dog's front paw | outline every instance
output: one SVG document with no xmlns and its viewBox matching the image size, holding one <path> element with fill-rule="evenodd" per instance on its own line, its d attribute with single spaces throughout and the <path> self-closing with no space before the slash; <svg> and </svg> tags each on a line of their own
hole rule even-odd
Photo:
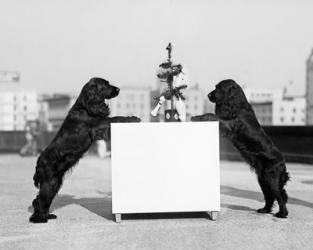
<svg viewBox="0 0 313 250">
<path fill-rule="evenodd" d="M 29 219 L 30 222 L 35 223 L 47 223 L 48 219 L 46 216 L 42 216 L 36 213 L 34 213 Z"/>
<path fill-rule="evenodd" d="M 211 113 L 207 113 L 207 114 L 196 116 L 191 117 L 191 121 L 218 121 L 218 119 L 216 115 Z"/>
<path fill-rule="evenodd" d="M 54 214 L 49 214 L 48 216 L 48 220 L 51 219 L 57 219 L 57 216 Z"/>
<path fill-rule="evenodd" d="M 204 119 L 207 121 L 218 121 L 218 119 L 216 115 L 212 113 L 209 113 L 204 115 Z"/>
<path fill-rule="evenodd" d="M 135 116 L 129 116 L 131 117 L 127 117 L 129 118 L 129 122 L 141 122 L 141 119 Z"/>
<path fill-rule="evenodd" d="M 287 218 L 288 216 L 288 212 L 286 211 L 287 212 L 280 211 L 274 215 L 278 218 Z"/>
<path fill-rule="evenodd" d="M 191 119 L 191 121 L 195 122 L 196 121 L 201 121 L 200 116 L 192 116 Z"/>
<path fill-rule="evenodd" d="M 256 211 L 259 213 L 271 213 L 272 210 L 264 207 L 265 208 L 261 208 Z"/>
</svg>

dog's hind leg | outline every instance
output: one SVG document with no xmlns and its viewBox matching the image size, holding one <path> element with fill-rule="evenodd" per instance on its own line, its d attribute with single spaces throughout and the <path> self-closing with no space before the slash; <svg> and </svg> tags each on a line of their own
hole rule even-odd
<svg viewBox="0 0 313 250">
<path fill-rule="evenodd" d="M 283 191 L 285 190 L 281 188 L 280 184 L 279 177 L 273 176 L 273 174 L 269 174 L 266 178 L 266 180 L 270 185 L 270 189 L 272 193 L 277 201 L 279 206 L 279 212 L 275 214 L 276 217 L 281 218 L 287 218 L 288 214 L 288 211 L 286 206 L 287 196 L 286 192 Z"/>
<path fill-rule="evenodd" d="M 52 177 L 51 179 L 40 183 L 40 188 L 39 193 L 32 203 L 34 209 L 34 213 L 33 214 L 30 218 L 30 222 L 37 223 L 42 223 L 47 222 L 48 219 L 55 219 L 56 217 L 55 215 L 51 214 L 49 214 L 49 209 L 53 199 L 59 190 L 61 186 L 62 181 L 63 180 L 58 177 Z"/>
<path fill-rule="evenodd" d="M 258 213 L 270 213 L 272 210 L 273 205 L 275 198 L 275 197 L 272 193 L 269 184 L 262 178 L 264 177 L 259 176 L 258 179 L 258 181 L 262 190 L 264 197 L 265 201 L 265 205 L 264 207 L 257 210 Z"/>
</svg>

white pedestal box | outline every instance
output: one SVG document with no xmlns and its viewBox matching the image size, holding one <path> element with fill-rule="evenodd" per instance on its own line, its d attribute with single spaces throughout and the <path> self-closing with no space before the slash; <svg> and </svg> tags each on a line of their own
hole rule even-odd
<svg viewBox="0 0 313 250">
<path fill-rule="evenodd" d="M 122 213 L 132 213 L 189 212 L 198 212 L 203 211 L 210 212 L 213 220 L 220 208 L 220 180 L 219 157 L 219 135 L 218 122 L 169 122 L 167 123 L 117 123 L 111 124 L 112 162 L 112 211 L 116 216 L 116 220 L 120 221 Z"/>
</svg>

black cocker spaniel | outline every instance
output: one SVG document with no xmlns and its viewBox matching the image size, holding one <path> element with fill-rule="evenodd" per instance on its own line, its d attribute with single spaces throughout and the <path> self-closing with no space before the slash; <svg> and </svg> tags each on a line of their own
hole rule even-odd
<svg viewBox="0 0 313 250">
<path fill-rule="evenodd" d="M 220 125 L 220 132 L 222 136 L 229 138 L 245 160 L 256 174 L 265 199 L 265 206 L 256 211 L 260 213 L 271 213 L 275 198 L 279 205 L 279 211 L 275 217 L 285 218 L 289 215 L 286 206 L 288 198 L 286 191 L 284 187 L 289 179 L 289 175 L 286 169 L 285 161 L 282 154 L 275 145 L 259 124 L 252 108 L 248 102 L 242 89 L 234 80 L 224 80 L 217 84 L 215 90 L 208 94 L 209 100 L 216 104 L 215 109 L 215 114 L 210 113 L 199 116 L 195 116 L 190 119 L 193 121 L 209 121 L 218 120 Z"/>
<path fill-rule="evenodd" d="M 57 134 L 50 143 L 40 155 L 38 159 L 35 173 L 33 178 L 35 186 L 39 188 L 39 193 L 32 203 L 34 211 L 30 219 L 31 222 L 38 223 L 47 222 L 48 219 L 56 219 L 55 215 L 49 213 L 49 208 L 51 203 L 61 186 L 65 173 L 74 166 L 95 141 L 101 139 L 109 135 L 110 127 L 110 122 L 138 122 L 141 120 L 136 117 L 116 117 L 108 118 L 110 111 L 108 106 L 104 101 L 116 97 L 119 93 L 119 88 L 111 85 L 106 80 L 99 78 L 92 78 L 83 88 L 77 100 L 70 110 Z"/>
</svg>

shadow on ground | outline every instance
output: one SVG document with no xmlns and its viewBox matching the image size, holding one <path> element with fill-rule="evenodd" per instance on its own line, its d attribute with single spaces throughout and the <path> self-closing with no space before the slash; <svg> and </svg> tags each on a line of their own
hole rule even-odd
<svg viewBox="0 0 313 250">
<path fill-rule="evenodd" d="M 74 204 L 82 207 L 99 216 L 104 218 L 108 220 L 113 220 L 114 218 L 112 214 L 112 200 L 110 196 L 98 197 L 93 197 L 75 198 L 75 196 L 69 195 L 64 194 L 57 196 L 55 200 L 53 202 L 51 208 L 51 212 L 63 207 Z"/>
<path fill-rule="evenodd" d="M 221 207 L 228 208 L 233 210 L 244 211 L 251 211 L 255 212 L 256 210 L 246 206 L 235 205 L 233 204 L 227 204 L 223 203 L 222 202 Z"/>
<path fill-rule="evenodd" d="M 309 184 L 313 185 L 313 180 L 306 180 L 301 182 L 301 183 L 305 184 Z"/>
<path fill-rule="evenodd" d="M 115 218 L 112 214 L 112 204 L 111 193 L 106 193 L 98 191 L 98 193 L 103 195 L 103 197 L 94 197 L 74 198 L 76 197 L 72 195 L 62 194 L 57 196 L 53 201 L 50 210 L 50 212 L 52 212 L 66 206 L 74 204 L 83 207 L 91 212 L 108 220 L 112 220 Z M 31 205 L 28 209 L 28 211 L 32 213 L 33 209 Z"/>
<path fill-rule="evenodd" d="M 255 200 L 260 202 L 264 202 L 263 196 L 261 192 L 257 192 L 248 190 L 244 190 L 228 186 L 221 186 L 221 193 L 225 195 L 233 196 L 235 197 L 248 199 Z M 299 205 L 311 208 L 313 209 L 313 203 L 298 199 L 297 198 L 289 197 L 288 202 L 290 204 Z M 242 209 L 238 209 L 236 210 L 240 210 Z"/>
<path fill-rule="evenodd" d="M 114 220 L 114 216 L 112 213 L 112 202 L 111 193 L 106 193 L 98 191 L 103 197 L 93 197 L 75 198 L 75 196 L 71 195 L 62 194 L 57 196 L 54 200 L 51 207 L 51 212 L 60 208 L 70 205 L 74 204 L 83 207 L 93 213 L 108 220 Z M 194 218 L 209 218 L 208 214 L 204 212 L 186 212 L 182 213 L 151 213 L 129 214 L 124 214 L 122 219 L 161 219 Z M 221 186 L 221 193 L 225 195 L 259 201 L 260 202 L 264 202 L 263 196 L 261 192 L 257 192 L 248 190 L 244 190 L 228 186 Z M 311 208 L 313 209 L 313 203 L 301 200 L 293 197 L 289 197 L 289 204 L 299 205 Z M 222 204 L 222 206 L 233 210 L 250 211 L 256 211 L 249 207 L 245 206 L 230 204 Z M 29 207 L 27 211 L 32 212 L 32 207 Z"/>
<path fill-rule="evenodd" d="M 112 202 L 111 193 L 105 193 L 98 191 L 98 193 L 103 194 L 104 197 L 96 197 L 76 198 L 72 195 L 62 194 L 57 196 L 53 201 L 51 207 L 50 212 L 52 212 L 66 206 L 74 204 L 78 205 L 86 209 L 95 214 L 108 220 L 115 220 L 115 216 L 112 213 Z M 151 213 L 129 214 L 123 214 L 123 220 L 142 219 L 175 219 L 184 218 L 182 219 L 191 218 L 204 218 L 211 219 L 207 212 L 181 212 L 179 213 Z M 33 213 L 33 208 L 30 206 L 28 209 L 29 212 Z"/>
<path fill-rule="evenodd" d="M 157 219 L 186 219 L 205 218 L 210 219 L 210 216 L 205 212 L 181 212 L 177 213 L 174 212 L 170 213 L 149 213 L 129 214 L 123 214 L 123 220 L 142 219 L 150 219 L 148 220 Z"/>
</svg>

